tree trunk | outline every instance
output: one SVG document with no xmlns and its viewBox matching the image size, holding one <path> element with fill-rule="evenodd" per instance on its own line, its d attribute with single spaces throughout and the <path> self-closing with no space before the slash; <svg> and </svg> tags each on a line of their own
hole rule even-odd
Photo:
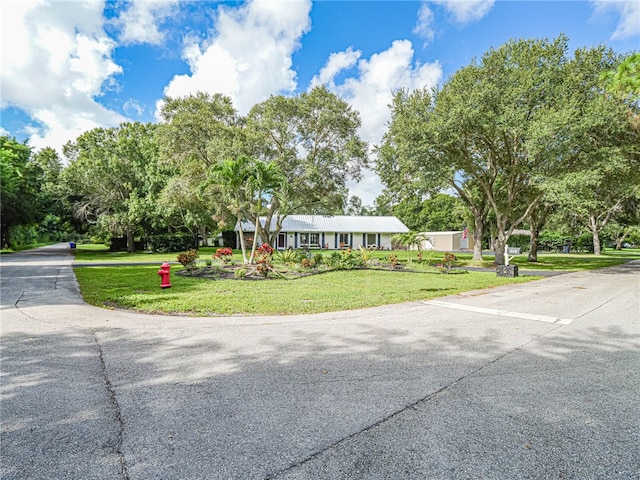
<svg viewBox="0 0 640 480">
<path fill-rule="evenodd" d="M 125 234 L 127 238 L 127 252 L 131 253 L 135 252 L 135 249 L 134 236 L 130 228 L 128 226 L 125 231 Z"/>
<path fill-rule="evenodd" d="M 625 236 L 622 236 L 616 235 L 615 240 L 615 249 L 619 251 L 622 250 L 622 246 L 624 241 Z"/>
<path fill-rule="evenodd" d="M 9 229 L 9 225 L 5 223 L 2 223 L 1 228 L 1 235 L 0 248 L 9 248 L 9 235 L 10 231 Z"/>
<path fill-rule="evenodd" d="M 627 229 L 627 231 L 623 230 L 622 231 L 618 230 L 615 235 L 615 249 L 618 250 L 622 250 L 622 247 L 625 240 L 629 232 Z"/>
<path fill-rule="evenodd" d="M 493 245 L 493 250 L 496 256 L 496 265 L 504 265 L 506 264 L 504 256 L 504 248 L 507 243 L 507 237 L 502 233 L 498 232 L 498 237 L 494 240 Z"/>
<path fill-rule="evenodd" d="M 246 246 L 244 237 L 244 233 L 242 227 L 242 221 L 239 221 L 239 231 L 240 243 L 243 259 L 243 263 L 248 265 L 248 261 L 246 253 Z"/>
<path fill-rule="evenodd" d="M 253 264 L 254 262 L 255 254 L 257 246 L 258 241 L 257 240 L 258 234 L 259 236 L 258 229 L 256 228 L 254 236 L 254 240 L 252 246 L 251 252 L 249 260 L 249 264 Z M 259 224 L 259 215 L 256 219 L 256 221 L 255 225 L 258 226 Z"/>
<path fill-rule="evenodd" d="M 538 262 L 537 253 L 538 253 L 539 235 L 537 228 L 531 228 L 530 246 L 527 261 L 530 262 Z"/>
<path fill-rule="evenodd" d="M 202 236 L 202 245 L 203 247 L 207 247 L 209 246 L 208 243 L 207 232 L 205 228 L 206 227 L 199 227 L 199 231 L 201 236 Z"/>
<path fill-rule="evenodd" d="M 472 234 L 474 242 L 473 261 L 481 262 L 483 260 L 482 253 L 482 243 L 484 232 L 484 220 L 481 215 L 474 215 L 474 223 L 475 225 L 473 234 Z"/>
<path fill-rule="evenodd" d="M 596 255 L 601 255 L 601 247 L 597 222 L 597 220 L 593 214 L 591 214 L 589 219 L 590 223 L 590 228 L 592 235 L 593 239 L 594 253 Z"/>
<path fill-rule="evenodd" d="M 505 233 L 505 226 L 502 221 L 496 220 L 497 228 L 497 234 L 494 240 L 494 247 L 495 261 L 496 265 L 506 265 L 505 256 L 505 247 L 508 241 L 508 237 Z"/>
</svg>

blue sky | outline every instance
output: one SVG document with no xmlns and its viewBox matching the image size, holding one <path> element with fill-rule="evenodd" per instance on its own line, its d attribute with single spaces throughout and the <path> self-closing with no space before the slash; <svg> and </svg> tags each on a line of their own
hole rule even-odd
<svg viewBox="0 0 640 480">
<path fill-rule="evenodd" d="M 640 50 L 640 1 L 495 1 L 491 0 L 435 1 L 360 1 L 254 0 L 234 2 L 159 0 L 108 1 L 50 0 L 3 0 L 0 4 L 2 37 L 0 133 L 28 141 L 36 149 L 48 146 L 61 150 L 62 145 L 90 128 L 112 126 L 124 121 L 157 121 L 157 107 L 165 96 L 179 97 L 200 91 L 228 94 L 241 114 L 272 94 L 294 95 L 322 83 L 359 110 L 362 120 L 361 136 L 373 145 L 379 142 L 389 118 L 388 106 L 394 89 L 441 85 L 451 74 L 488 50 L 514 38 L 556 38 L 561 32 L 569 37 L 571 49 L 605 44 L 621 53 Z M 369 173 L 361 183 L 350 185 L 353 194 L 360 196 L 365 204 L 371 204 L 382 188 L 374 175 Z"/>
</svg>

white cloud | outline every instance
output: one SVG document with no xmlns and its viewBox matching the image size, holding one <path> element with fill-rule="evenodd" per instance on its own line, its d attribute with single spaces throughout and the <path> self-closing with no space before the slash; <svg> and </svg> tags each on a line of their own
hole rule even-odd
<svg viewBox="0 0 640 480">
<path fill-rule="evenodd" d="M 30 128 L 30 144 L 37 148 L 48 146 L 56 148 L 88 129 L 109 124 L 116 124 L 124 120 L 122 116 L 103 107 L 94 100 L 122 69 L 111 58 L 115 44 L 104 32 L 103 2 L 60 2 L 40 0 L 12 0 L 3 2 L 2 29 L 2 68 L 1 72 L 2 94 L 1 108 L 12 106 L 25 111 L 39 126 Z"/>
<path fill-rule="evenodd" d="M 173 13 L 178 4 L 178 0 L 132 0 L 128 9 L 122 11 L 114 23 L 121 29 L 120 40 L 123 44 L 148 44 L 157 45 L 163 43 L 164 37 L 159 28 L 159 24 Z"/>
<path fill-rule="evenodd" d="M 345 52 L 337 52 L 331 53 L 327 62 L 318 75 L 314 76 L 310 83 L 312 87 L 319 85 L 332 85 L 336 76 L 341 72 L 354 66 L 357 62 L 361 55 L 361 51 L 354 51 L 350 46 Z"/>
<path fill-rule="evenodd" d="M 135 113 L 137 116 L 141 116 L 144 112 L 144 108 L 139 102 L 134 99 L 130 98 L 130 99 L 126 101 L 123 105 L 123 110 L 127 115 L 131 115 Z"/>
<path fill-rule="evenodd" d="M 126 120 L 120 115 L 103 107 L 90 99 L 86 99 L 83 107 L 82 102 L 76 102 L 73 106 L 57 105 L 31 111 L 30 114 L 35 121 L 44 126 L 43 128 L 27 127 L 27 132 L 30 136 L 28 144 L 38 149 L 50 146 L 60 152 L 67 141 L 74 141 L 80 134 L 97 127 L 114 126 Z"/>
<path fill-rule="evenodd" d="M 612 40 L 621 40 L 640 35 L 640 2 L 634 1 L 600 0 L 594 0 L 592 3 L 596 15 L 606 14 L 612 11 L 619 19 L 616 28 L 611 37 Z"/>
<path fill-rule="evenodd" d="M 186 38 L 183 56 L 191 68 L 191 74 L 175 76 L 165 88 L 164 94 L 171 97 L 181 97 L 201 91 L 209 93 L 222 93 L 232 98 L 235 107 L 242 113 L 246 113 L 254 105 L 268 98 L 270 94 L 293 92 L 297 85 L 295 72 L 292 68 L 292 53 L 299 48 L 300 37 L 310 28 L 310 1 L 287 1 L 251 0 L 246 4 L 235 9 L 220 4 L 212 37 L 205 42 L 197 43 L 191 38 Z"/>
<path fill-rule="evenodd" d="M 389 106 L 392 101 L 393 93 L 401 88 L 411 89 L 436 86 L 442 77 L 442 68 L 438 63 L 413 65 L 414 50 L 410 41 L 406 40 L 397 40 L 385 51 L 372 55 L 369 60 L 361 59 L 358 63 L 358 76 L 349 77 L 341 84 L 334 86 L 334 91 L 351 104 L 354 108 L 360 112 L 362 120 L 361 135 L 367 141 L 373 143 L 379 143 L 386 128 L 386 124 L 390 117 L 390 111 Z"/>
<path fill-rule="evenodd" d="M 420 8 L 418 12 L 418 19 L 415 27 L 414 28 L 413 33 L 417 34 L 422 38 L 428 43 L 432 42 L 435 36 L 435 31 L 433 27 L 434 15 L 431 9 L 427 3 L 423 3 Z"/>
<path fill-rule="evenodd" d="M 6 130 L 2 127 L 0 125 L 0 136 L 9 136 L 10 134 L 10 132 Z"/>
<path fill-rule="evenodd" d="M 435 26 L 435 15 L 432 6 L 435 5 L 440 6 L 448 13 L 451 20 L 461 24 L 468 24 L 483 18 L 493 7 L 495 0 L 434 0 L 423 2 L 418 11 L 416 24 L 412 32 L 425 40 L 425 44 L 429 44 L 434 40 L 436 33 Z"/>
<path fill-rule="evenodd" d="M 463 24 L 471 23 L 481 19 L 491 10 L 496 0 L 436 0 L 432 3 L 443 6 L 453 17 L 456 22 Z"/>
<path fill-rule="evenodd" d="M 414 52 L 411 42 L 407 40 L 394 41 L 389 49 L 371 56 L 369 60 L 363 58 L 357 63 L 358 75 L 347 78 L 343 83 L 335 85 L 333 77 L 327 78 L 325 83 L 336 93 L 346 100 L 360 113 L 362 125 L 358 134 L 372 145 L 380 143 L 390 117 L 390 106 L 395 91 L 402 88 L 411 90 L 426 87 L 435 87 L 442 78 L 442 69 L 439 63 L 421 64 L 414 64 Z M 359 196 L 365 205 L 372 205 L 375 197 L 381 193 L 382 187 L 373 173 L 369 173 L 362 182 L 349 184 L 352 194 Z M 327 66 L 322 71 L 328 71 Z"/>
</svg>

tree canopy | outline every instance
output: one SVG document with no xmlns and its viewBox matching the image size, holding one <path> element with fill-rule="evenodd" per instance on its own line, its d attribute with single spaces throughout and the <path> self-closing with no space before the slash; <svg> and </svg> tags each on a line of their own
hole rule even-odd
<svg viewBox="0 0 640 480">
<path fill-rule="evenodd" d="M 266 212 L 267 225 L 273 227 L 269 242 L 273 244 L 284 218 L 288 213 L 331 214 L 343 211 L 348 197 L 347 180 L 360 178 L 362 168 L 367 165 L 368 151 L 367 144 L 358 135 L 357 131 L 360 126 L 359 114 L 344 101 L 323 87 L 317 87 L 296 97 L 273 96 L 253 108 L 248 114 L 246 132 L 252 156 L 265 162 L 274 162 L 286 180 L 287 194 L 274 197 L 270 203 Z"/>
<path fill-rule="evenodd" d="M 37 165 L 30 161 L 31 151 L 30 147 L 6 136 L 0 136 L 0 209 L 2 213 L 1 220 L 1 247 L 9 245 L 9 237 L 11 228 L 22 223 L 28 223 L 35 219 L 39 210 L 38 193 L 39 188 L 38 179 L 40 171 L 38 170 Z"/>
<path fill-rule="evenodd" d="M 62 175 L 70 193 L 75 215 L 89 223 L 100 223 L 114 233 L 124 233 L 127 238 L 127 249 L 134 252 L 134 237 L 136 233 L 141 234 L 144 227 L 153 223 L 158 212 L 155 206 L 155 200 L 166 181 L 158 163 L 158 150 L 154 136 L 155 125 L 135 123 L 123 123 L 119 127 L 110 129 L 97 128 L 84 133 L 74 142 L 67 143 L 63 151 L 70 162 Z"/>
<path fill-rule="evenodd" d="M 573 59 L 569 57 L 566 37 L 561 36 L 554 40 L 514 40 L 487 52 L 481 60 L 459 70 L 438 90 L 398 91 L 392 106 L 392 120 L 378 152 L 377 170 L 387 190 L 401 199 L 445 188 L 452 188 L 474 214 L 476 231 L 483 230 L 489 212 L 494 223 L 496 263 L 504 264 L 504 245 L 515 228 L 527 220 L 550 189 L 547 184 L 578 168 L 583 171 L 597 164 L 598 157 L 611 166 L 619 161 L 628 165 L 638 144 L 635 130 L 622 113 L 628 111 L 629 105 L 604 92 L 596 81 L 603 72 L 612 68 L 618 60 L 613 53 L 603 48 L 577 50 Z M 607 184 L 601 174 L 595 182 L 615 196 L 621 185 Z M 599 132 L 595 124 L 603 126 Z"/>
</svg>

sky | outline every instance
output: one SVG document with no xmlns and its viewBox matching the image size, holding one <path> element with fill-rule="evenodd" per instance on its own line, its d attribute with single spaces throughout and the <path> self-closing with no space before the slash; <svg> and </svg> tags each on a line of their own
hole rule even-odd
<svg viewBox="0 0 640 480">
<path fill-rule="evenodd" d="M 451 0 L 419 1 L 268 0 L 226 1 L 135 0 L 1 0 L 0 5 L 1 28 L 0 63 L 0 133 L 26 142 L 36 150 L 49 146 L 62 153 L 62 146 L 91 128 L 116 126 L 127 121 L 159 122 L 158 113 L 163 97 L 184 97 L 199 91 L 228 95 L 240 114 L 247 114 L 251 107 L 275 94 L 296 95 L 322 83 L 349 103 L 361 116 L 360 136 L 371 145 L 379 144 L 390 117 L 389 107 L 394 90 L 441 86 L 457 70 L 511 39 L 568 37 L 571 50 L 605 44 L 620 53 L 640 51 L 640 1 L 599 0 L 585 1 Z M 351 194 L 361 197 L 363 205 L 372 205 L 383 188 L 373 172 L 367 172 L 362 182 L 349 184 Z"/>
</svg>

